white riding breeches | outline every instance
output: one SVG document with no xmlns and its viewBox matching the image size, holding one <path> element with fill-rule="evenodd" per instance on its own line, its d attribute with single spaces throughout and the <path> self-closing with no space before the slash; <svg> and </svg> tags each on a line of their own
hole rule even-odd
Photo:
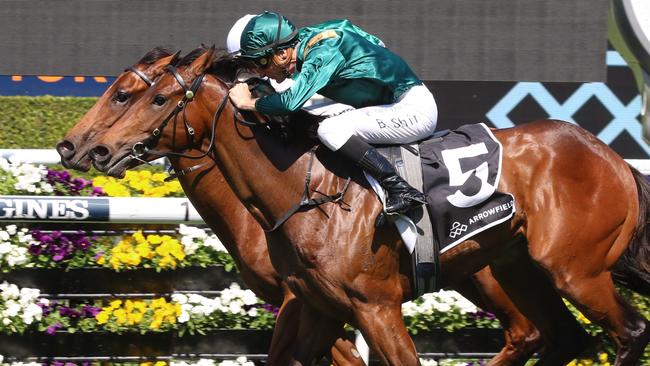
<svg viewBox="0 0 650 366">
<path fill-rule="evenodd" d="M 395 104 L 372 106 L 356 109 L 331 117 L 327 118 L 320 123 L 318 130 L 319 139 L 329 148 L 335 151 L 345 144 L 352 135 L 356 135 L 365 141 L 372 144 L 397 143 L 410 143 L 430 136 L 436 128 L 438 113 L 436 102 L 431 92 L 423 85 L 412 86 Z"/>
<path fill-rule="evenodd" d="M 336 102 L 317 93 L 303 105 L 302 109 L 311 114 L 326 117 L 319 125 L 317 133 L 320 141 L 333 151 L 339 150 L 351 136 L 356 135 L 368 143 L 374 144 L 409 143 L 428 137 L 433 133 L 437 125 L 438 111 L 434 96 L 425 85 L 415 85 L 404 93 L 396 103 L 386 105 L 372 106 L 356 109 L 348 105 Z M 278 93 L 290 88 L 294 80 L 286 79 L 282 84 L 270 79 L 271 84 Z"/>
</svg>

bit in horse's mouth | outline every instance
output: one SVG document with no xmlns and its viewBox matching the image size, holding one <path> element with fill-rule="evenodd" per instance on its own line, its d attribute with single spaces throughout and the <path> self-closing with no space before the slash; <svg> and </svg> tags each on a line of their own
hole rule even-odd
<svg viewBox="0 0 650 366">
<path fill-rule="evenodd" d="M 134 162 L 138 162 L 133 157 L 129 151 L 121 157 L 121 158 L 117 159 L 115 163 L 106 170 L 106 174 L 113 177 L 118 178 L 124 178 L 126 170 L 138 164 L 130 164 Z"/>
</svg>

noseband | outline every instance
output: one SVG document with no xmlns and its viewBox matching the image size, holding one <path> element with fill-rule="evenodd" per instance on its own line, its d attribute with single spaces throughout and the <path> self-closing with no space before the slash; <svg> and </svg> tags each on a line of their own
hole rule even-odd
<svg viewBox="0 0 650 366">
<path fill-rule="evenodd" d="M 188 141 L 188 146 L 192 147 L 194 143 L 194 137 L 195 131 L 188 121 L 185 108 L 193 99 L 201 85 L 205 74 L 199 75 L 192 83 L 189 87 L 178 72 L 175 66 L 171 65 L 166 65 L 165 70 L 171 73 L 179 85 L 185 92 L 182 98 L 171 112 L 151 134 L 146 140 L 134 144 L 132 148 L 132 157 L 143 162 L 142 155 L 149 154 L 165 157 L 173 156 L 194 159 L 199 159 L 208 155 L 214 147 L 216 124 L 228 100 L 227 96 L 222 99 L 213 117 L 211 138 L 207 150 L 198 155 L 189 155 L 173 151 L 165 152 L 154 149 L 158 143 L 166 126 L 173 120 L 172 150 L 174 150 L 174 146 L 176 126 L 179 114 L 183 112 L 182 117 Z"/>
</svg>

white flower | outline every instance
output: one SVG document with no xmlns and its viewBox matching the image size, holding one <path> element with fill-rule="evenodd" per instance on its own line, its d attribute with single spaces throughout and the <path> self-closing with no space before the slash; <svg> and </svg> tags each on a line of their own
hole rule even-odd
<svg viewBox="0 0 650 366">
<path fill-rule="evenodd" d="M 210 359 L 200 359 L 196 362 L 196 366 L 213 366 L 215 365 L 215 361 Z"/>
<path fill-rule="evenodd" d="M 188 302 L 188 298 L 185 294 L 175 293 L 173 293 L 171 298 L 173 299 L 171 300 L 181 305 L 185 304 Z"/>
<path fill-rule="evenodd" d="M 204 245 L 211 248 L 216 251 L 219 252 L 227 252 L 226 248 L 225 247 L 222 243 L 217 237 L 216 235 L 212 235 L 205 239 L 205 240 L 203 244 Z"/>
<path fill-rule="evenodd" d="M 239 314 L 243 313 L 243 309 L 240 302 L 231 302 L 229 305 L 229 311 L 234 314 Z"/>
<path fill-rule="evenodd" d="M 435 360 L 431 359 L 420 359 L 421 365 L 424 366 L 437 366 L 438 364 Z"/>
<path fill-rule="evenodd" d="M 255 294 L 250 290 L 245 290 L 242 296 L 242 298 L 244 302 L 245 305 L 250 305 L 257 304 L 259 301 Z"/>
<path fill-rule="evenodd" d="M 3 317 L 2 320 L 3 325 L 7 326 L 11 324 L 12 322 L 12 320 L 7 317 Z"/>
<path fill-rule="evenodd" d="M 2 313 L 4 317 L 13 317 L 17 316 L 22 309 L 21 305 L 17 302 L 14 300 L 9 300 L 5 302 L 5 306 L 6 308 Z"/>
<path fill-rule="evenodd" d="M 17 226 L 13 224 L 11 225 L 7 225 L 6 228 L 5 228 L 9 235 L 15 235 L 17 232 Z"/>
<path fill-rule="evenodd" d="M 39 289 L 27 288 L 24 288 L 20 289 L 20 303 L 25 304 L 29 302 L 34 302 L 40 295 L 40 291 Z"/>
<path fill-rule="evenodd" d="M 21 317 L 22 319 L 25 324 L 30 324 L 35 320 L 40 321 L 42 317 L 42 308 L 35 304 L 29 304 L 24 310 L 24 312 Z"/>
<path fill-rule="evenodd" d="M 0 241 L 8 241 L 10 239 L 10 235 L 8 231 L 6 231 L 0 230 Z"/>
<path fill-rule="evenodd" d="M 0 296 L 5 300 L 16 298 L 20 295 L 20 289 L 14 284 L 10 284 L 5 281 L 1 284 L 0 285 Z"/>
<path fill-rule="evenodd" d="M 247 316 L 256 317 L 258 314 L 258 309 L 254 307 L 250 309 L 249 309 L 247 314 L 249 315 Z"/>
<path fill-rule="evenodd" d="M 192 293 L 194 294 L 192 294 L 189 295 L 188 300 L 189 303 L 197 304 L 201 304 L 205 299 L 205 297 L 201 295 Z"/>
<path fill-rule="evenodd" d="M 181 314 L 178 316 L 177 321 L 180 323 L 184 323 L 189 321 L 190 319 L 190 313 L 187 311 L 181 308 Z"/>
<path fill-rule="evenodd" d="M 1 243 L 0 244 L 0 255 L 4 255 L 11 252 L 15 246 L 8 242 L 3 242 Z"/>
</svg>

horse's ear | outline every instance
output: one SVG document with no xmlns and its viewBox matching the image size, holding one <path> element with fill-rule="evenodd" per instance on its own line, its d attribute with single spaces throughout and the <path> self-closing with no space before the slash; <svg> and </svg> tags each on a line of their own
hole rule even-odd
<svg viewBox="0 0 650 366">
<path fill-rule="evenodd" d="M 170 60 L 169 64 L 174 64 L 179 59 L 181 52 L 181 50 L 178 50 L 172 57 L 171 62 Z"/>
<path fill-rule="evenodd" d="M 156 61 L 153 66 L 156 68 L 161 69 L 161 70 L 166 66 L 171 64 L 172 66 L 178 59 L 181 51 L 179 49 L 179 51 L 172 55 L 164 57 Z"/>
<path fill-rule="evenodd" d="M 216 48 L 213 44 L 208 50 L 194 61 L 191 64 L 189 68 L 195 75 L 199 75 L 204 73 L 213 63 L 216 56 Z"/>
</svg>

